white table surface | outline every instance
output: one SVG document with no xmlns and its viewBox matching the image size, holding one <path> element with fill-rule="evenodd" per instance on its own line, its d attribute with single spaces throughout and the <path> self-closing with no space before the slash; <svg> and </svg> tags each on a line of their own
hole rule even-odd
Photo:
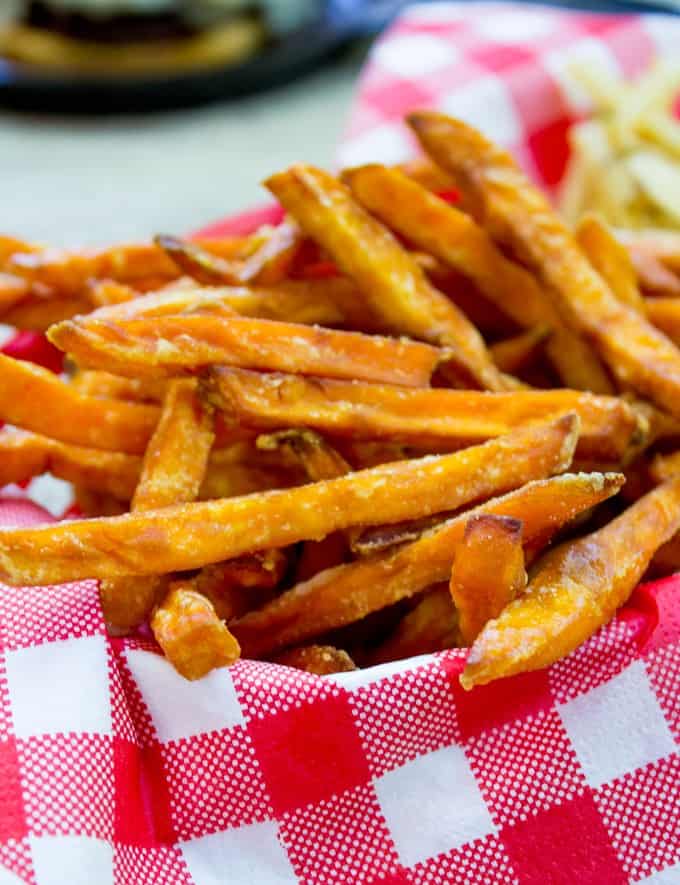
<svg viewBox="0 0 680 885">
<path fill-rule="evenodd" d="M 65 118 L 0 112 L 0 232 L 59 245 L 100 244 L 148 237 L 157 232 L 184 232 L 241 209 L 267 201 L 267 194 L 258 184 L 268 174 L 299 160 L 329 164 L 345 124 L 364 51 L 361 47 L 289 85 L 247 98 L 177 112 L 121 118 Z"/>
</svg>

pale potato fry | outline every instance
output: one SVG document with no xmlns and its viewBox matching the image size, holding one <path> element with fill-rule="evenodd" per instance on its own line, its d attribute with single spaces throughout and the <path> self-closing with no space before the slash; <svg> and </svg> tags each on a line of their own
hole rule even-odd
<svg viewBox="0 0 680 885">
<path fill-rule="evenodd" d="M 286 592 L 258 611 L 253 612 L 234 622 L 232 628 L 242 646 L 245 656 L 260 657 L 278 649 L 323 634 L 329 630 L 358 620 L 401 599 L 417 594 L 433 584 L 449 579 L 456 548 L 462 539 L 466 523 L 470 517 L 482 512 L 522 519 L 525 543 L 540 540 L 543 544 L 563 525 L 586 509 L 618 492 L 624 480 L 620 474 L 578 474 L 530 483 L 503 497 L 487 502 L 475 509 L 454 518 L 412 543 L 390 552 L 328 570 Z"/>
<path fill-rule="evenodd" d="M 533 275 L 504 256 L 483 229 L 469 216 L 430 193 L 396 170 L 377 165 L 370 165 L 344 172 L 343 176 L 358 201 L 368 210 L 419 247 L 434 255 L 448 266 L 472 280 L 482 294 L 523 328 L 532 328 L 538 325 L 550 327 L 553 333 L 546 350 L 555 367 L 567 386 L 602 393 L 612 393 L 612 386 L 598 359 L 586 342 L 568 329 Z"/>
<path fill-rule="evenodd" d="M 342 437 L 392 440 L 412 445 L 462 447 L 495 437 L 528 423 L 542 421 L 548 417 L 573 412 L 582 418 L 578 452 L 580 456 L 622 457 L 639 440 L 643 428 L 633 409 L 621 399 L 566 390 L 495 393 L 434 389 L 414 390 L 385 385 L 338 381 L 279 374 L 267 374 L 215 368 L 205 389 L 209 401 L 245 426 L 266 429 L 285 427 L 306 427 Z"/>
<path fill-rule="evenodd" d="M 421 269 L 386 228 L 364 211 L 353 199 L 350 190 L 330 175 L 311 166 L 297 165 L 287 171 L 270 177 L 265 184 L 299 223 L 303 229 L 331 255 L 341 270 L 355 281 L 376 314 L 397 334 L 406 334 L 450 349 L 455 368 L 467 382 L 484 389 L 501 390 L 508 387 L 489 357 L 480 334 L 454 304 L 428 282 Z"/>
<path fill-rule="evenodd" d="M 450 580 L 450 593 L 458 614 L 460 637 L 464 645 L 471 645 L 486 623 L 500 614 L 503 609 L 521 593 L 527 582 L 523 546 L 523 529 L 521 520 L 484 513 L 480 513 L 467 521 L 461 543 L 457 547 Z"/>
<path fill-rule="evenodd" d="M 430 653 L 458 646 L 461 642 L 457 612 L 445 583 L 424 594 L 422 598 L 410 612 L 404 616 L 393 633 L 369 655 L 369 663 L 373 665 Z"/>
<path fill-rule="evenodd" d="M 669 220 L 669 226 L 680 226 L 680 172 L 675 159 L 668 158 L 659 151 L 650 149 L 646 150 L 638 150 L 627 159 L 627 164 L 630 174 L 649 202 Z"/>
<path fill-rule="evenodd" d="M 82 395 L 54 374 L 36 365 L 0 354 L 0 420 L 30 431 L 80 446 L 142 455 L 158 421 L 159 411 L 156 406 L 103 399 Z"/>
<path fill-rule="evenodd" d="M 12 432 L 0 430 L 0 486 L 12 483 L 20 483 L 44 473 L 50 473 L 54 476 L 93 491 L 114 496 L 118 500 L 129 501 L 133 494 L 140 475 L 142 459 L 138 456 L 78 447 L 34 434 L 22 432 Z"/>
<path fill-rule="evenodd" d="M 310 645 L 287 650 L 275 658 L 273 662 L 282 665 L 318 675 L 327 675 L 335 673 L 353 671 L 357 669 L 352 659 L 346 651 L 327 645 Z"/>
<path fill-rule="evenodd" d="M 531 185 L 508 154 L 487 141 L 476 131 L 460 122 L 433 112 L 418 112 L 408 118 L 423 145 L 439 164 L 462 180 L 464 189 L 474 194 L 476 210 L 496 238 L 512 245 L 537 272 L 555 295 L 560 309 L 574 326 L 588 336 L 611 371 L 625 388 L 633 388 L 676 416 L 680 416 L 680 351 L 663 335 L 632 309 L 620 303 L 590 266 L 567 229 L 539 191 Z"/>
<path fill-rule="evenodd" d="M 441 350 L 426 344 L 291 323 L 241 317 L 194 316 L 101 322 L 84 318 L 55 325 L 49 332 L 50 340 L 63 350 L 72 354 L 82 366 L 114 371 L 125 376 L 171 376 L 217 363 L 263 370 L 279 370 L 341 378 L 355 378 L 411 386 L 425 386 L 444 355 Z"/>
<path fill-rule="evenodd" d="M 537 326 L 519 335 L 504 340 L 491 345 L 490 350 L 495 363 L 501 371 L 511 374 L 523 371 L 531 365 L 545 350 L 547 341 L 551 338 L 552 330 L 547 326 Z"/>
<path fill-rule="evenodd" d="M 474 643 L 461 678 L 461 683 L 466 690 L 506 676 L 547 666 L 570 652 L 611 619 L 615 612 L 628 598 L 642 576 L 655 552 L 680 529 L 680 478 L 676 477 L 646 495 L 597 532 L 564 544 L 548 554 L 541 562 L 522 596 L 507 606 L 498 618 L 488 623 Z"/>
<path fill-rule="evenodd" d="M 0 528 L 0 580 L 19 585 L 75 580 L 96 575 L 102 579 L 130 575 L 152 575 L 197 568 L 250 552 L 319 538 L 350 526 L 394 523 L 449 510 L 568 468 L 578 438 L 578 417 L 569 415 L 547 424 L 520 429 L 496 440 L 452 454 L 387 464 L 332 480 L 259 495 L 167 507 L 163 510 L 132 514 L 109 520 L 84 520 L 30 528 Z"/>
<path fill-rule="evenodd" d="M 664 151 L 677 159 L 680 158 L 680 124 L 667 111 L 660 109 L 650 109 L 639 118 L 636 124 L 636 133 L 646 141 L 659 146 Z"/>
<path fill-rule="evenodd" d="M 155 637 L 168 659 L 179 673 L 189 680 L 200 679 L 215 668 L 232 664 L 240 657 L 240 649 L 237 641 L 217 614 L 209 599 L 179 582 L 173 582 L 162 603 L 156 608 L 151 619 L 151 626 Z"/>
<path fill-rule="evenodd" d="M 604 222 L 595 214 L 587 214 L 580 219 L 575 231 L 575 239 L 593 267 L 608 285 L 612 293 L 623 303 L 639 312 L 644 313 L 644 305 L 637 283 L 637 275 L 628 251 L 615 237 Z"/>
</svg>

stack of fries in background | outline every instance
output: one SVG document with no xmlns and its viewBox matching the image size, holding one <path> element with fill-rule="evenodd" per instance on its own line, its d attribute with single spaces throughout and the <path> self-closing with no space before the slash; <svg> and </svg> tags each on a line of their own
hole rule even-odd
<svg viewBox="0 0 680 885">
<path fill-rule="evenodd" d="M 373 165 L 345 171 L 339 178 L 304 164 L 272 176 L 266 184 L 288 213 L 282 225 L 241 238 L 191 242 L 160 236 L 155 243 L 88 253 L 56 252 L 8 239 L 0 240 L 0 320 L 23 329 L 42 330 L 68 357 L 68 379 L 6 356 L 0 356 L 0 418 L 18 428 L 0 434 L 0 485 L 48 472 L 74 483 L 80 508 L 88 518 L 29 528 L 0 528 L 0 578 L 14 586 L 100 578 L 103 610 L 111 631 L 125 634 L 146 622 L 177 671 L 192 680 L 244 654 L 324 674 L 456 646 L 472 646 L 461 681 L 466 688 L 546 665 L 567 654 L 613 616 L 649 568 L 669 572 L 680 563 L 680 406 L 680 234 L 613 233 L 595 217 L 584 218 L 573 235 L 508 156 L 467 125 L 433 112 L 417 112 L 408 121 L 429 159 L 400 168 Z"/>
</svg>

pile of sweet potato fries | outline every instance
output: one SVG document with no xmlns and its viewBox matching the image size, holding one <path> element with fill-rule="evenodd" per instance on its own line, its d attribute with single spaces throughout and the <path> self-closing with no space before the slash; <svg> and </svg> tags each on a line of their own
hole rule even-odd
<svg viewBox="0 0 680 885">
<path fill-rule="evenodd" d="M 98 578 L 106 624 L 119 635 L 147 622 L 171 663 L 190 680 L 247 655 L 323 674 L 458 646 L 472 646 L 461 681 L 466 688 L 546 665 L 570 652 L 613 616 L 649 568 L 667 572 L 680 566 L 680 426 L 680 235 L 612 232 L 596 217 L 584 217 L 572 233 L 508 155 L 467 125 L 434 112 L 417 112 L 407 119 L 428 158 L 402 167 L 365 166 L 334 175 L 298 164 L 265 183 L 288 214 L 282 224 L 247 237 L 189 241 L 162 235 L 153 244 L 71 253 L 0 238 L 0 322 L 43 332 L 67 355 L 67 377 L 0 355 L 0 419 L 15 427 L 0 432 L 0 486 L 46 472 L 72 482 L 84 518 L 36 527 L 0 529 L 0 579 L 16 586 Z"/>
</svg>

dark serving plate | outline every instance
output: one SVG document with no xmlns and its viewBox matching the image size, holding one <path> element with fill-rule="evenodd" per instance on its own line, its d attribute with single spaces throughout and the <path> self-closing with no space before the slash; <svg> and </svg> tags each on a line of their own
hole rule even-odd
<svg viewBox="0 0 680 885">
<path fill-rule="evenodd" d="M 244 62 L 221 67 L 211 67 L 188 72 L 134 76 L 68 75 L 31 67 L 0 59 L 0 105 L 19 110 L 65 113 L 106 114 L 170 109 L 199 104 L 218 99 L 237 97 L 282 84 L 316 67 L 321 60 L 339 50 L 355 37 L 376 34 L 407 2 L 403 0 L 326 0 L 319 12 L 309 23 Z M 569 6 L 601 12 L 670 11 L 679 0 L 604 0 L 548 0 L 546 5 Z"/>
</svg>

